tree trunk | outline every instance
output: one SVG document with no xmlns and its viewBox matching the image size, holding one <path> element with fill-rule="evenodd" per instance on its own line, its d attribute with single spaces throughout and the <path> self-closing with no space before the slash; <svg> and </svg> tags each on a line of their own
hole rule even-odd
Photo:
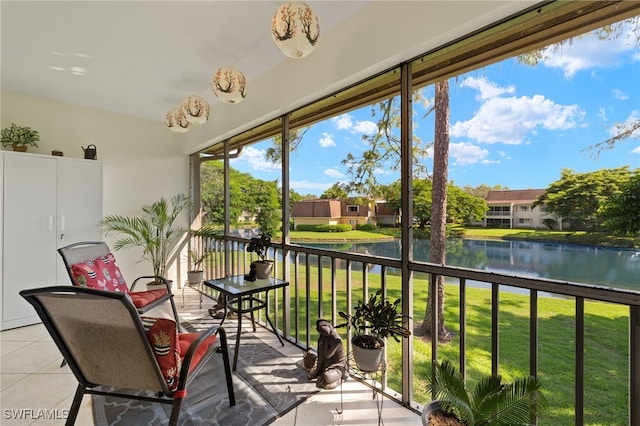
<svg viewBox="0 0 640 426">
<path fill-rule="evenodd" d="M 449 86 L 448 79 L 435 83 L 435 126 L 434 149 L 434 162 L 432 179 L 433 189 L 430 238 L 430 263 L 445 264 L 446 258 L 446 224 L 448 169 L 449 135 Z M 436 286 L 438 294 L 438 304 L 437 308 L 438 322 L 438 336 L 445 339 L 448 334 L 445 327 L 444 316 L 444 276 L 436 276 Z M 433 335 L 431 325 L 433 297 L 429 293 L 423 328 L 427 335 Z"/>
</svg>

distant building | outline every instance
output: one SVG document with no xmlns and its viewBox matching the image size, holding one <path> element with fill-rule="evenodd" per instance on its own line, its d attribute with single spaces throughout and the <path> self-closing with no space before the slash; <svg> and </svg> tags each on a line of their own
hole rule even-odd
<svg viewBox="0 0 640 426">
<path fill-rule="evenodd" d="M 486 197 L 486 201 L 488 208 L 484 218 L 483 225 L 487 227 L 518 228 L 547 228 L 545 220 L 549 219 L 555 222 L 554 229 L 562 229 L 562 221 L 555 216 L 546 212 L 543 204 L 534 208 L 533 204 L 540 196 L 545 194 L 545 190 L 541 189 L 529 189 L 525 190 L 511 190 L 489 191 Z"/>
<path fill-rule="evenodd" d="M 398 212 L 392 210 L 387 202 L 382 200 L 372 202 L 370 206 L 368 203 L 360 204 L 353 202 L 334 199 L 317 199 L 313 200 L 306 200 L 294 202 L 291 213 L 291 217 L 295 230 L 300 225 L 327 225 L 350 224 L 354 229 L 359 225 L 365 224 L 386 225 L 394 225 L 399 223 L 400 217 Z"/>
</svg>

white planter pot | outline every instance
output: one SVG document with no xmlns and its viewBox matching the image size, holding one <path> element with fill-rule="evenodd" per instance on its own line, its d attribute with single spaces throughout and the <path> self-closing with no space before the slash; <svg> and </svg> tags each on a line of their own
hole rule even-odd
<svg viewBox="0 0 640 426">
<path fill-rule="evenodd" d="M 352 349 L 355 362 L 358 369 L 364 372 L 373 372 L 378 370 L 379 366 L 382 361 L 383 357 L 384 345 L 380 348 L 374 349 L 366 349 L 352 344 Z"/>
<path fill-rule="evenodd" d="M 203 271 L 199 270 L 197 271 L 188 271 L 188 280 L 190 284 L 199 284 L 203 279 Z"/>
</svg>

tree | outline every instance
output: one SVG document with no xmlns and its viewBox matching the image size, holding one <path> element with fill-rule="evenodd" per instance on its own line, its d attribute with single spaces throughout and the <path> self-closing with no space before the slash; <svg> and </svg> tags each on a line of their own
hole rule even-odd
<svg viewBox="0 0 640 426">
<path fill-rule="evenodd" d="M 345 200 L 348 196 L 348 192 L 344 184 L 337 182 L 322 193 L 320 197 L 322 199 L 332 199 Z"/>
<path fill-rule="evenodd" d="M 494 191 L 504 190 L 508 190 L 509 188 L 505 186 L 499 185 L 495 185 L 492 187 L 488 185 L 484 184 L 480 184 L 480 185 L 476 187 L 472 187 L 466 184 L 462 189 L 467 193 L 473 196 L 485 199 L 489 191 L 496 190 Z"/>
<path fill-rule="evenodd" d="M 620 188 L 620 193 L 614 195 L 606 202 L 602 210 L 601 214 L 604 219 L 603 226 L 614 234 L 629 235 L 640 234 L 640 169 L 636 169 L 631 178 L 624 184 Z"/>
<path fill-rule="evenodd" d="M 368 148 L 358 155 L 350 153 L 341 161 L 348 166 L 348 173 L 351 177 L 349 182 L 345 187 L 349 193 L 372 196 L 379 195 L 379 184 L 377 177 L 381 168 L 396 171 L 400 169 L 401 149 L 401 141 L 399 133 L 400 125 L 400 97 L 396 96 L 376 103 L 372 106 L 371 113 L 373 117 L 378 117 L 377 125 L 378 131 L 371 135 L 363 135 L 361 139 L 368 144 Z M 414 133 L 412 137 L 413 167 L 414 176 L 426 175 L 426 167 L 422 162 L 427 156 L 427 148 L 419 137 Z M 422 91 L 414 91 L 413 96 L 413 102 L 424 102 Z"/>
<path fill-rule="evenodd" d="M 433 183 L 433 196 L 431 220 L 430 245 L 430 259 L 431 263 L 446 264 L 446 224 L 449 142 L 449 84 L 447 79 L 435 83 L 435 127 L 434 144 Z M 449 335 L 445 327 L 444 312 L 445 295 L 444 291 L 445 277 L 439 275 L 430 277 L 435 280 L 435 288 L 437 292 L 438 304 L 437 303 L 438 330 L 431 330 L 434 300 L 434 296 L 430 290 L 428 295 L 426 311 L 422 327 L 426 334 L 433 336 L 437 334 L 441 339 L 448 339 Z"/>
<path fill-rule="evenodd" d="M 621 187 L 630 179 L 630 173 L 627 166 L 618 168 L 597 170 L 593 172 L 581 173 L 576 173 L 569 169 L 562 170 L 560 179 L 552 183 L 533 205 L 533 207 L 544 204 L 547 211 L 570 222 L 570 227 L 574 229 L 586 229 L 589 225 L 593 230 L 598 229 L 601 220 L 599 212 L 609 197 L 621 192 Z"/>
</svg>

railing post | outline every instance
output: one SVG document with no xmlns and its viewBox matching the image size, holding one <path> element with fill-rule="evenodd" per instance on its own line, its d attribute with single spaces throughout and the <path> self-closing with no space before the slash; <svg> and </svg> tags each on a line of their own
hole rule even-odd
<svg viewBox="0 0 640 426">
<path fill-rule="evenodd" d="M 635 426 L 640 425 L 640 360 L 638 359 L 640 356 L 640 306 L 630 306 L 629 323 L 630 321 L 629 330 L 630 335 L 629 338 L 629 406 L 630 411 L 629 416 L 630 424 Z"/>
</svg>

